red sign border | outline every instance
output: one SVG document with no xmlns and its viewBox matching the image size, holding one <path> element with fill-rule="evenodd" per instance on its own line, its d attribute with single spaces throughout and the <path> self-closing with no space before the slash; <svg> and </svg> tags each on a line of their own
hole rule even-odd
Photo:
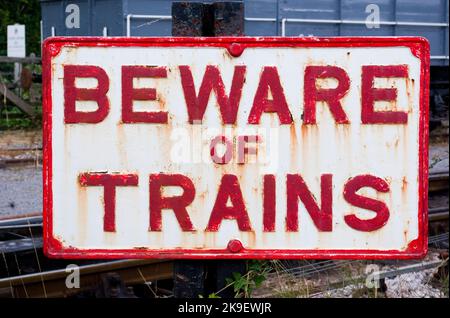
<svg viewBox="0 0 450 318">
<path fill-rule="evenodd" d="M 43 57 L 42 61 L 43 71 L 43 226 L 44 254 L 50 258 L 85 259 L 151 258 L 156 259 L 407 259 L 422 258 L 426 255 L 428 248 L 428 171 L 429 80 L 430 54 L 428 41 L 421 37 L 337 37 L 333 38 L 321 37 L 218 37 L 211 38 L 197 37 L 60 37 L 46 38 L 43 44 Z M 239 56 L 245 48 L 256 47 L 409 47 L 414 55 L 421 60 L 419 135 L 419 164 L 418 223 L 419 229 L 418 238 L 412 241 L 405 250 L 329 250 L 319 249 L 307 250 L 243 249 L 236 254 L 228 249 L 210 249 L 204 250 L 192 249 L 79 249 L 69 246 L 65 246 L 53 236 L 52 203 L 52 106 L 51 61 L 64 46 L 79 47 L 224 47 L 234 56 Z"/>
</svg>

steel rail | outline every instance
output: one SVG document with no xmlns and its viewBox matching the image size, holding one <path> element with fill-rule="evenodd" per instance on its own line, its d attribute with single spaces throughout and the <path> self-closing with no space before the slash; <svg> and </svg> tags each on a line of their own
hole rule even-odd
<svg viewBox="0 0 450 318">
<path fill-rule="evenodd" d="M 150 281 L 157 280 L 168 279 L 172 277 L 173 266 L 171 261 L 165 260 L 120 260 L 79 266 L 77 269 L 80 275 L 80 288 L 69 289 L 66 285 L 66 278 L 74 271 L 67 268 L 37 273 L 22 275 L 0 279 L 0 290 L 4 288 L 3 294 L 6 296 L 13 290 L 14 294 L 13 297 L 20 297 L 27 295 L 30 297 L 38 297 L 43 296 L 42 283 L 45 282 L 48 297 L 66 296 L 78 293 L 84 290 L 92 289 L 98 286 L 98 282 L 101 281 L 101 275 L 110 272 L 114 272 L 118 274 L 125 285 L 131 285 L 140 283 L 145 284 Z"/>
<path fill-rule="evenodd" d="M 34 213 L 30 216 L 16 217 L 4 219 L 0 219 L 0 227 L 5 226 L 20 225 L 27 224 L 31 224 L 42 223 L 42 212 L 37 212 L 39 213 Z"/>
<path fill-rule="evenodd" d="M 447 207 L 437 207 L 439 208 L 435 208 L 429 209 L 429 211 L 428 218 L 429 222 L 434 222 L 448 220 L 449 218 L 449 208 Z"/>
</svg>

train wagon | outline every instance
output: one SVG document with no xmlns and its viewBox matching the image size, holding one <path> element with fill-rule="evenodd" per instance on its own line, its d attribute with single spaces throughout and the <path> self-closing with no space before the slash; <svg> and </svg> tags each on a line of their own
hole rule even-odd
<svg viewBox="0 0 450 318">
<path fill-rule="evenodd" d="M 245 16 L 245 34 L 249 36 L 418 36 L 426 37 L 430 41 L 432 65 L 448 65 L 449 60 L 448 15 L 448 0 L 336 0 L 244 0 Z M 171 36 L 171 12 L 172 0 L 60 0 L 42 0 L 42 30 L 43 38 L 54 35 L 63 36 Z M 201 2 L 213 2 L 207 0 Z"/>
<path fill-rule="evenodd" d="M 449 14 L 449 0 L 276 0 L 243 0 L 244 8 L 244 34 L 250 36 L 423 36 L 430 42 L 431 56 L 430 126 L 438 125 L 448 117 Z M 171 11 L 174 0 L 41 0 L 42 13 L 41 32 L 42 40 L 50 36 L 170 36 L 172 31 L 172 18 Z M 211 0 L 203 0 L 204 3 L 215 2 Z M 195 0 L 187 0 L 186 2 L 200 2 Z"/>
</svg>

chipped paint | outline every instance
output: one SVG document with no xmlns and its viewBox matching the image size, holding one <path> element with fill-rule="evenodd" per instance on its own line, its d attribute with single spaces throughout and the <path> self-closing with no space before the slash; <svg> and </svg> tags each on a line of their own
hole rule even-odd
<svg viewBox="0 0 450 318">
<path fill-rule="evenodd" d="M 426 225 L 428 118 L 428 42 L 419 38 L 60 38 L 55 37 L 44 42 L 44 247 L 48 256 L 71 258 L 166 258 L 418 258 L 426 252 Z M 228 139 L 226 161 L 214 160 L 210 141 Z M 97 78 L 97 88 L 77 88 L 75 78 Z M 81 111 L 82 106 L 97 102 L 98 111 Z M 174 157 L 174 146 L 187 152 Z M 276 139 L 264 132 L 276 132 Z M 248 140 L 256 136 L 257 143 Z"/>
</svg>

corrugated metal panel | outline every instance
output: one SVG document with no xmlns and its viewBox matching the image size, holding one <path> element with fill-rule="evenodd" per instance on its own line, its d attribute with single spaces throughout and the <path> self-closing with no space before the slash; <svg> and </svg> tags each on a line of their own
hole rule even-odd
<svg viewBox="0 0 450 318">
<path fill-rule="evenodd" d="M 251 36 L 270 36 L 275 35 L 302 36 L 424 36 L 431 42 L 432 65 L 448 65 L 449 46 L 448 33 L 448 0 L 301 0 L 244 0 L 245 8 L 245 34 Z M 171 36 L 171 5 L 174 0 L 79 0 L 69 1 L 43 0 L 42 5 L 43 33 L 44 38 L 52 35 L 51 27 L 55 29 L 55 35 L 102 35 L 106 25 L 108 35 L 153 36 Z M 393 25 L 389 23 L 383 24 L 378 28 L 369 28 L 363 23 L 348 23 L 348 21 L 365 21 L 370 13 L 366 11 L 369 5 L 376 5 L 379 9 L 381 21 L 388 22 L 424 23 L 441 25 Z M 66 10 L 67 4 L 77 4 L 80 9 L 81 28 L 69 29 L 65 26 Z M 307 19 L 311 22 L 295 21 L 291 19 Z M 281 24 L 283 19 L 287 19 L 285 24 Z M 211 0 L 205 0 L 204 2 L 214 2 Z M 189 3 L 197 0 L 188 0 Z"/>
<path fill-rule="evenodd" d="M 107 28 L 106 33 L 109 36 L 119 36 L 123 35 L 124 21 L 122 11 L 122 1 L 98 0 L 92 1 L 92 35 L 97 36 L 102 36 L 105 27 Z"/>
<path fill-rule="evenodd" d="M 131 14 L 134 15 L 138 15 L 171 16 L 171 5 L 172 1 L 164 0 L 155 0 L 150 2 L 147 0 L 123 0 L 124 5 L 123 16 L 125 21 L 127 15 Z M 167 20 L 159 18 L 132 18 L 130 21 L 130 31 L 132 36 L 171 36 L 171 20 Z M 124 30 L 123 35 L 126 35 L 126 23 L 124 23 Z"/>
<path fill-rule="evenodd" d="M 55 30 L 61 31 L 65 28 L 63 23 L 65 22 L 61 19 L 65 16 L 64 9 L 65 11 L 64 1 L 42 1 L 41 4 L 42 28 L 42 33 L 43 39 L 48 38 L 46 37 L 52 36 L 52 27 L 54 31 Z"/>
<path fill-rule="evenodd" d="M 379 0 L 375 1 L 361 0 L 307 0 L 303 1 L 285 0 L 279 2 L 281 19 L 287 19 L 285 25 L 283 34 L 287 36 L 311 35 L 318 36 L 422 36 L 427 38 L 431 44 L 432 65 L 448 65 L 449 46 L 448 41 L 448 0 L 432 0 L 428 1 L 414 0 Z M 367 18 L 373 11 L 374 5 L 379 12 L 380 22 L 379 27 L 367 27 L 365 23 Z"/>
<path fill-rule="evenodd" d="M 278 0 L 246 0 L 245 3 L 245 34 L 253 36 L 275 36 L 279 34 L 279 30 L 280 24 L 278 19 L 277 21 L 278 11 Z"/>
<path fill-rule="evenodd" d="M 42 23 L 42 35 L 44 39 L 52 35 L 61 36 L 78 36 L 95 35 L 99 36 L 103 35 L 105 30 L 107 35 L 114 36 L 119 36 L 123 35 L 124 21 L 122 18 L 122 1 L 100 0 L 64 0 L 62 1 L 52 0 L 41 1 Z M 71 14 L 74 19 L 79 19 L 78 25 L 67 24 L 67 19 L 71 20 Z M 78 13 L 74 12 L 76 9 Z"/>
<path fill-rule="evenodd" d="M 418 36 L 422 36 L 427 38 L 431 44 L 431 55 L 436 57 L 439 56 L 447 56 L 447 59 L 441 59 L 432 61 L 432 64 L 439 65 L 446 63 L 448 66 L 449 44 L 449 29 L 448 25 L 449 19 L 449 15 L 448 0 L 429 0 L 425 1 L 417 0 L 397 1 L 396 17 L 398 21 L 422 22 L 435 23 L 447 23 L 447 27 L 419 26 L 398 26 L 396 32 L 397 35 Z"/>
</svg>

